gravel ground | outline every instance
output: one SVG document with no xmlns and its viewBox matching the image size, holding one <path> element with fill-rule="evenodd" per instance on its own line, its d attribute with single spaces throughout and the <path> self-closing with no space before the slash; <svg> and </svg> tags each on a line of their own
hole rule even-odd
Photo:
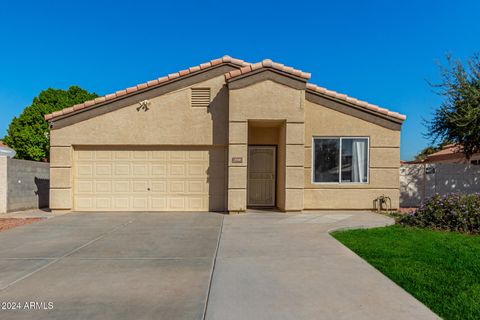
<svg viewBox="0 0 480 320">
<path fill-rule="evenodd" d="M 9 229 L 28 224 L 42 220 L 42 218 L 0 218 L 0 231 L 8 230 Z"/>
</svg>

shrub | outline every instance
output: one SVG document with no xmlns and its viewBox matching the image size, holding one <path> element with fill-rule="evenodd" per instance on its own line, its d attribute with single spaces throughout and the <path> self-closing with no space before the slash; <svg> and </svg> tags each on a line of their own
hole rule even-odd
<svg viewBox="0 0 480 320">
<path fill-rule="evenodd" d="M 436 195 L 427 200 L 422 206 L 415 211 L 405 215 L 398 219 L 398 223 L 405 225 L 423 228 L 436 229 L 480 234 L 480 193 L 470 194 L 464 194 L 452 193 L 444 196 Z"/>
</svg>

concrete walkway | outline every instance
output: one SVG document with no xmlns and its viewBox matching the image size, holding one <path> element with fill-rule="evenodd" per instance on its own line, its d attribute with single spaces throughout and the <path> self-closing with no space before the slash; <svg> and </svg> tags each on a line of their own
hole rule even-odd
<svg viewBox="0 0 480 320">
<path fill-rule="evenodd" d="M 20 310 L 0 310 L 0 319 L 211 319 L 433 319 L 436 315 L 331 237 L 327 231 L 333 228 L 378 226 L 391 223 L 390 218 L 370 213 L 312 213 L 295 215 L 261 212 L 234 216 L 212 213 L 71 213 L 5 231 L 0 233 L 0 302 L 21 303 Z M 37 302 L 33 309 L 25 309 L 25 303 Z"/>
<path fill-rule="evenodd" d="M 328 233 L 331 229 L 382 226 L 391 224 L 392 220 L 384 216 L 370 213 L 333 212 L 335 213 L 312 213 L 293 215 L 274 213 L 253 213 L 242 215 L 225 217 L 218 254 L 216 260 L 206 319 L 212 320 L 239 319 L 334 319 L 338 320 L 343 319 L 439 319 L 430 310 L 348 249 L 331 237 Z"/>
</svg>

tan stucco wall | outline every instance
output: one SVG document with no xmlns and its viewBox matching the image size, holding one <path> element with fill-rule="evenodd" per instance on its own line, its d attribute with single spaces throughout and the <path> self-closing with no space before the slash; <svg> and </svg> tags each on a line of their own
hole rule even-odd
<svg viewBox="0 0 480 320">
<path fill-rule="evenodd" d="M 229 172 L 234 171 L 246 176 L 248 161 L 247 156 L 248 144 L 255 144 L 248 140 L 248 122 L 254 120 L 277 120 L 285 122 L 285 134 L 281 133 L 279 137 L 285 136 L 284 142 L 280 137 L 278 153 L 280 167 L 286 168 L 284 172 L 277 172 L 277 206 L 283 210 L 294 211 L 303 209 L 303 186 L 299 186 L 296 181 L 303 179 L 302 170 L 304 166 L 303 135 L 305 91 L 297 89 L 269 80 L 264 80 L 241 88 L 230 90 L 229 95 L 229 123 L 230 128 L 229 145 Z M 234 212 L 246 210 L 247 204 L 246 179 L 242 179 L 242 183 L 236 180 L 235 176 L 229 175 L 228 210 Z M 251 135 L 256 131 L 250 131 L 250 137 L 257 142 L 267 142 L 267 138 L 256 138 Z M 232 163 L 233 157 L 241 157 L 245 160 L 241 163 Z M 290 170 L 298 167 L 300 170 Z"/>
<path fill-rule="evenodd" d="M 224 147 L 228 149 L 227 167 L 224 174 L 228 174 L 228 187 L 225 193 L 225 201 L 228 210 L 234 212 L 245 211 L 247 207 L 247 171 L 248 159 L 247 152 L 249 144 L 277 144 L 277 205 L 281 210 L 294 211 L 305 209 L 371 209 L 375 198 L 383 194 L 390 196 L 394 207 L 398 207 L 399 194 L 400 132 L 377 125 L 314 103 L 305 99 L 305 91 L 270 80 L 265 80 L 228 90 L 223 75 L 194 85 L 194 87 L 211 87 L 212 102 L 209 108 L 195 108 L 190 105 L 190 86 L 150 99 L 149 111 L 137 110 L 138 105 L 129 106 L 51 131 L 51 174 L 50 205 L 53 210 L 71 210 L 73 202 L 73 157 L 75 148 L 82 146 L 121 146 L 125 148 L 165 146 L 181 146 Z M 364 136 L 370 138 L 369 184 L 311 184 L 312 136 Z M 273 121 L 278 122 L 275 127 L 260 127 L 248 124 L 257 121 Z M 244 160 L 240 163 L 232 163 L 233 157 L 240 157 Z"/>
<path fill-rule="evenodd" d="M 308 101 L 306 101 L 305 110 L 305 142 L 304 197 L 305 209 L 371 209 L 375 198 L 384 194 L 391 197 L 393 208 L 399 208 L 399 177 L 400 155 L 400 132 L 380 126 Z M 369 184 L 338 184 L 334 183 L 326 184 L 312 183 L 312 137 L 323 137 L 343 137 L 354 136 L 369 137 L 370 143 L 369 156 L 370 160 L 369 171 Z"/>
<path fill-rule="evenodd" d="M 137 111 L 137 104 L 108 113 L 62 128 L 51 131 L 51 146 L 87 145 L 97 144 L 114 145 L 155 145 L 159 144 L 182 145 L 202 145 L 227 144 L 227 115 L 226 108 L 228 104 L 228 95 L 224 83 L 224 77 L 220 76 L 210 80 L 196 84 L 194 87 L 211 87 L 212 104 L 209 108 L 199 107 L 190 107 L 190 86 L 149 100 L 151 104 L 148 111 Z"/>
<path fill-rule="evenodd" d="M 248 143 L 251 145 L 278 145 L 279 139 L 279 132 L 278 134 L 279 128 L 277 127 L 257 127 L 251 124 L 250 124 L 248 128 Z"/>
<path fill-rule="evenodd" d="M 277 163 L 278 167 L 277 172 L 277 194 L 276 192 L 277 205 L 280 210 L 285 211 L 286 206 L 285 203 L 285 162 L 286 140 L 286 124 L 284 123 L 279 127 L 278 138 L 277 159 Z"/>
<path fill-rule="evenodd" d="M 169 145 L 176 146 L 180 145 L 191 146 L 226 146 L 228 137 L 228 93 L 223 75 L 194 85 L 150 99 L 149 111 L 137 110 L 138 104 L 126 107 L 107 113 L 61 128 L 50 130 L 51 154 L 50 207 L 54 210 L 71 210 L 73 205 L 73 154 L 75 146 L 123 146 L 127 149 L 137 146 L 162 146 Z M 210 107 L 191 107 L 190 100 L 191 87 L 210 87 L 212 100 Z"/>
<path fill-rule="evenodd" d="M 6 213 L 7 211 L 7 161 L 7 157 L 3 156 L 0 156 L 0 213 Z"/>
</svg>

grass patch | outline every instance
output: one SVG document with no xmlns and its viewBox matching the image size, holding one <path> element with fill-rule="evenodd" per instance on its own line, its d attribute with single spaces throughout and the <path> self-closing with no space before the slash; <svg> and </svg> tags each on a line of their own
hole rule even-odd
<svg viewBox="0 0 480 320">
<path fill-rule="evenodd" d="M 423 303 L 436 313 L 445 319 L 480 319 L 480 236 L 462 234 L 458 233 L 427 230 L 395 225 L 387 227 L 364 230 L 353 230 L 332 232 L 333 236 Z"/>
</svg>

